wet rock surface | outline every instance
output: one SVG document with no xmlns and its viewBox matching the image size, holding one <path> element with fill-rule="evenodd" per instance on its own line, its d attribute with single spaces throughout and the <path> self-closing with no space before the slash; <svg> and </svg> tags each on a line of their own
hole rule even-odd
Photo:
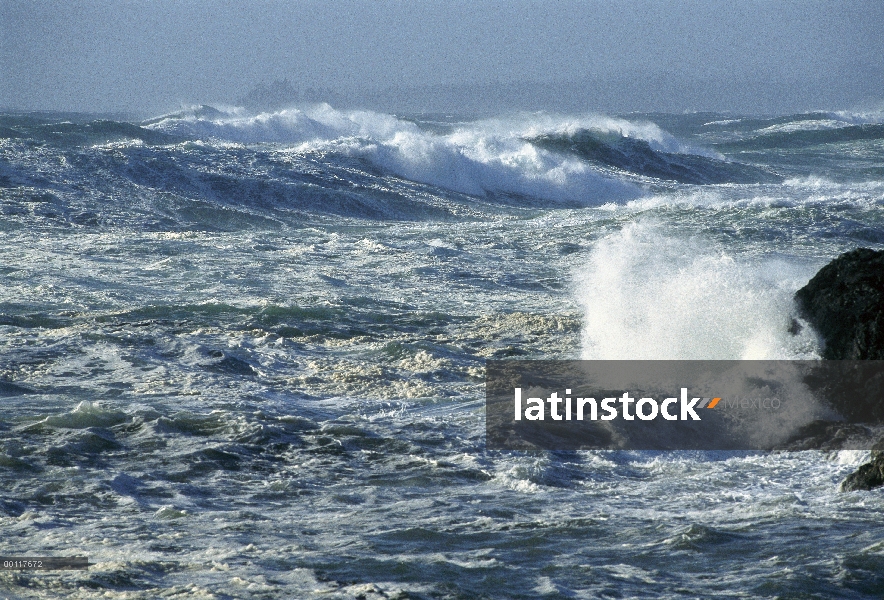
<svg viewBox="0 0 884 600">
<path fill-rule="evenodd" d="M 796 292 L 795 297 L 802 316 L 813 326 L 823 339 L 825 346 L 823 357 L 830 360 L 875 360 L 884 359 L 884 251 L 859 248 L 840 256 L 821 269 L 805 286 Z"/>
<path fill-rule="evenodd" d="M 884 485 L 884 453 L 879 452 L 873 453 L 874 457 L 871 461 L 860 466 L 855 472 L 850 474 L 840 483 L 840 491 L 847 491 L 870 490 Z"/>
<path fill-rule="evenodd" d="M 830 360 L 884 360 L 884 251 L 859 248 L 840 256 L 821 269 L 795 296 L 801 314 L 820 334 L 825 345 L 823 357 Z M 861 384 L 833 381 L 828 381 L 825 385 L 834 408 L 850 421 L 876 422 L 884 418 L 884 406 L 856 400 L 870 397 L 869 392 L 884 385 L 884 376 L 877 372 L 861 378 Z M 840 491 L 870 490 L 884 485 L 884 455 L 880 448 L 884 440 L 880 440 L 873 451 L 871 461 L 862 465 L 840 483 Z"/>
</svg>

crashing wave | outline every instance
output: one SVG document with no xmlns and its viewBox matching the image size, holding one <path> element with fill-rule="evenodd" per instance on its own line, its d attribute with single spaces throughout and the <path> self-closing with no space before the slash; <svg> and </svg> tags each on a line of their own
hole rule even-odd
<svg viewBox="0 0 884 600">
<path fill-rule="evenodd" d="M 326 104 L 250 115 L 238 111 L 202 116 L 193 112 L 177 113 L 146 123 L 150 129 L 184 137 L 225 143 L 282 145 L 286 151 L 332 153 L 364 159 L 380 170 L 405 179 L 475 196 L 512 195 L 582 205 L 628 200 L 641 195 L 641 190 L 632 182 L 575 156 L 564 156 L 537 146 L 525 138 L 547 123 L 542 119 L 518 118 L 510 120 L 481 121 L 465 124 L 447 133 L 429 131 L 412 121 L 369 111 L 338 111 Z M 658 130 L 648 128 L 656 145 L 678 146 Z M 561 121 L 551 121 L 547 125 L 562 127 Z"/>
</svg>

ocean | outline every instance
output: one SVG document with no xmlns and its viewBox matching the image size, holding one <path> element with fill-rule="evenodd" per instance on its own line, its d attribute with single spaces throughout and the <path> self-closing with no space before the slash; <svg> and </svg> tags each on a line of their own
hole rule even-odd
<svg viewBox="0 0 884 600">
<path fill-rule="evenodd" d="M 884 596 L 884 495 L 879 492 L 838 493 L 839 481 L 868 458 L 868 452 L 498 451 L 485 448 L 484 366 L 487 359 L 820 359 L 819 340 L 797 315 L 792 296 L 830 259 L 856 247 L 884 248 L 884 114 L 825 112 L 759 117 L 707 113 L 599 115 L 519 113 L 479 119 L 452 115 L 392 115 L 316 105 L 258 114 L 231 107 L 198 106 L 138 123 L 85 114 L 0 114 L 0 527 L 3 556 L 88 556 L 88 571 L 0 571 L 0 595 L 11 598 L 879 598 Z"/>
</svg>

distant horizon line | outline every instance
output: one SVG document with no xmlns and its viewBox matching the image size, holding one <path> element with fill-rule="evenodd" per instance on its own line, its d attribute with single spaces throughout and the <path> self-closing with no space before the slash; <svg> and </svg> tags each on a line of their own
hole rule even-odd
<svg viewBox="0 0 884 600">
<path fill-rule="evenodd" d="M 341 111 L 362 110 L 395 116 L 409 117 L 442 115 L 467 119 L 478 119 L 530 113 L 542 113 L 565 116 L 591 115 L 608 116 L 651 115 L 699 115 L 704 114 L 745 118 L 772 118 L 796 115 L 829 114 L 843 112 L 859 116 L 865 113 L 884 113 L 884 101 L 876 106 L 861 106 L 821 108 L 775 111 L 746 111 L 731 109 L 637 110 L 593 109 L 548 109 L 522 108 L 514 106 L 476 111 L 462 111 L 442 109 L 414 110 L 387 109 L 350 103 L 341 104 L 326 100 L 294 101 L 278 108 L 251 109 L 240 104 L 220 101 L 182 102 L 175 106 L 155 111 L 142 111 L 118 109 L 96 110 L 65 108 L 30 108 L 11 106 L 0 106 L 0 115 L 19 115 L 44 116 L 48 118 L 71 117 L 132 122 L 141 122 L 204 106 L 219 110 L 226 108 L 243 109 L 251 117 L 324 104 Z"/>
<path fill-rule="evenodd" d="M 243 93 L 229 92 L 226 97 L 197 101 L 157 98 L 132 107 L 103 105 L 96 108 L 75 105 L 55 107 L 4 104 L 0 110 L 7 112 L 67 112 L 80 114 L 121 115 L 145 119 L 200 105 L 238 107 L 265 112 L 306 104 L 326 103 L 341 110 L 361 109 L 394 114 L 453 114 L 478 118 L 516 112 L 546 111 L 551 113 L 580 114 L 590 113 L 613 114 L 655 113 L 668 114 L 712 113 L 745 116 L 778 116 L 804 113 L 845 111 L 858 113 L 884 111 L 884 98 L 879 90 L 847 91 L 830 76 L 778 78 L 772 75 L 762 77 L 739 74 L 725 81 L 711 74 L 687 77 L 682 73 L 656 71 L 652 73 L 596 73 L 577 78 L 550 81 L 532 80 L 487 80 L 356 87 L 337 82 L 337 86 L 322 85 L 309 80 L 286 76 L 254 83 Z M 757 93 L 761 83 L 764 93 Z"/>
</svg>

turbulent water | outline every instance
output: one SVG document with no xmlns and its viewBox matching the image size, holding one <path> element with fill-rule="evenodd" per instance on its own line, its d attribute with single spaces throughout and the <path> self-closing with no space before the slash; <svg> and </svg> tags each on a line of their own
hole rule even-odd
<svg viewBox="0 0 884 600">
<path fill-rule="evenodd" d="M 66 114 L 0 115 L 0 397 L 0 526 L 3 556 L 89 556 L 89 571 L 0 572 L 0 589 L 7 597 L 212 598 L 532 598 L 657 597 L 878 598 L 884 595 L 884 496 L 877 492 L 838 493 L 838 481 L 867 457 L 863 453 L 501 452 L 484 449 L 484 360 L 491 358 L 816 359 L 821 349 L 810 327 L 794 336 L 792 295 L 829 259 L 856 246 L 884 248 L 884 123 L 880 114 L 813 113 L 760 119 L 717 114 L 593 116 L 518 114 L 483 120 L 396 116 L 319 105 L 263 114 L 203 106 L 137 123 Z"/>
</svg>

